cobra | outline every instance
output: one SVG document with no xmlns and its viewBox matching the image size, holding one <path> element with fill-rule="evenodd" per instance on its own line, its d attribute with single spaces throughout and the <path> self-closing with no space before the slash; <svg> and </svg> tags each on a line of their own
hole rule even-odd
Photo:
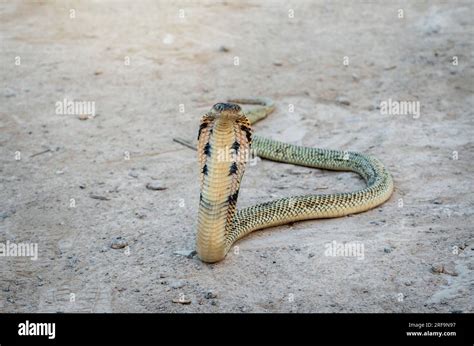
<svg viewBox="0 0 474 346">
<path fill-rule="evenodd" d="M 388 200 L 393 190 L 393 181 L 391 175 L 379 160 L 371 156 L 356 152 L 305 147 L 281 142 L 252 134 L 252 125 L 264 118 L 274 110 L 273 101 L 266 99 L 234 99 L 224 103 L 217 103 L 202 117 L 199 128 L 197 149 L 200 168 L 200 194 L 196 243 L 197 254 L 202 261 L 212 263 L 222 260 L 235 242 L 253 231 L 303 220 L 338 217 L 362 212 L 376 207 Z M 351 192 L 330 194 L 314 194 L 286 197 L 251 206 L 237 211 L 236 207 L 241 181 L 250 149 L 256 152 L 259 157 L 274 161 L 321 169 L 356 172 L 366 181 L 366 188 Z M 263 106 L 244 114 L 239 104 L 255 104 Z"/>
</svg>

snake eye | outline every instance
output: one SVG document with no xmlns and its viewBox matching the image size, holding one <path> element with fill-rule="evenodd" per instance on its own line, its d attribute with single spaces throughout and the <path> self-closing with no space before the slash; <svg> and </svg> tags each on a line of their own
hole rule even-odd
<svg viewBox="0 0 474 346">
<path fill-rule="evenodd" d="M 212 108 L 214 111 L 219 112 L 228 111 L 233 112 L 237 112 L 241 111 L 241 107 L 237 104 L 231 103 L 216 103 Z"/>
</svg>

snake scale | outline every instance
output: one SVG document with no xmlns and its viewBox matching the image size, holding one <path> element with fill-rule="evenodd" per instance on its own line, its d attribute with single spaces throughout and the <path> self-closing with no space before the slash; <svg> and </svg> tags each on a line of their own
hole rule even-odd
<svg viewBox="0 0 474 346">
<path fill-rule="evenodd" d="M 393 179 L 382 163 L 374 157 L 356 152 L 303 147 L 253 135 L 251 125 L 264 118 L 274 110 L 273 101 L 266 99 L 234 99 L 224 103 L 217 103 L 201 118 L 197 147 L 200 169 L 200 194 L 196 246 L 197 254 L 202 261 L 211 263 L 222 260 L 235 242 L 251 232 L 257 230 L 302 220 L 338 217 L 366 211 L 383 203 L 391 196 L 393 189 Z M 260 157 L 274 161 L 315 168 L 356 172 L 365 180 L 367 187 L 353 192 L 296 196 L 282 198 L 259 204 L 237 211 L 236 207 L 241 180 L 243 176 L 250 149 Z M 238 103 L 259 105 L 263 106 L 244 113 Z"/>
</svg>

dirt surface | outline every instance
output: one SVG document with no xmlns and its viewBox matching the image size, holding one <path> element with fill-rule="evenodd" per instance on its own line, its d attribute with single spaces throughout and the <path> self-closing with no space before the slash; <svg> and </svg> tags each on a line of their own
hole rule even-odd
<svg viewBox="0 0 474 346">
<path fill-rule="evenodd" d="M 38 245 L 38 259 L 10 256 L 0 257 L 0 312 L 473 312 L 474 283 L 473 198 L 473 48 L 474 5 L 471 1 L 361 2 L 298 1 L 296 6 L 285 1 L 159 2 L 147 1 L 15 2 L 0 3 L 1 50 L 0 169 L 0 242 L 25 243 Z M 274 99 L 278 110 L 255 127 L 255 133 L 290 143 L 370 153 L 383 161 L 394 176 L 395 192 L 386 204 L 368 212 L 343 218 L 303 222 L 256 232 L 239 242 L 223 262 L 209 265 L 173 252 L 194 249 L 199 191 L 197 153 L 173 141 L 174 137 L 195 139 L 200 118 L 212 105 L 230 96 L 266 96 Z M 365 186 L 356 174 L 315 170 L 261 160 L 247 168 L 240 193 L 239 208 L 280 197 L 311 193 L 345 192 Z M 66 100 L 94 102 L 95 118 L 82 114 L 57 114 L 57 103 Z M 383 114 L 380 103 L 389 100 L 420 102 L 420 114 Z M 326 255 L 327 245 L 363 243 L 363 257 Z"/>
</svg>

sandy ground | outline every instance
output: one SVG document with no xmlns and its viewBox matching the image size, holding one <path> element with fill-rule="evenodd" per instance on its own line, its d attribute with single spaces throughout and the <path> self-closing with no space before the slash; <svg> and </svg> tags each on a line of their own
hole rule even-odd
<svg viewBox="0 0 474 346">
<path fill-rule="evenodd" d="M 474 291 L 473 190 L 473 47 L 474 4 L 468 1 L 360 2 L 298 1 L 296 6 L 285 1 L 159 2 L 143 1 L 21 2 L 9 1 L 0 3 L 1 50 L 0 169 L 0 242 L 38 244 L 38 259 L 0 256 L 0 312 L 472 312 Z M 384 205 L 366 213 L 343 218 L 302 222 L 257 232 L 240 241 L 224 261 L 211 265 L 173 253 L 194 248 L 199 189 L 196 152 L 172 141 L 173 137 L 195 138 L 200 116 L 217 102 L 229 96 L 256 96 L 273 97 L 278 110 L 256 126 L 256 134 L 296 144 L 366 152 L 379 157 L 393 174 L 396 188 L 392 198 Z M 289 195 L 351 191 L 365 185 L 356 174 L 321 171 L 264 161 L 248 167 L 240 193 L 239 208 Z M 387 100 L 420 101 L 421 116 L 381 114 L 380 103 Z M 64 99 L 95 102 L 96 117 L 56 113 L 56 103 Z M 350 256 L 325 256 L 326 245 L 334 242 L 364 244 L 363 260 Z M 147 190 L 148 182 L 167 189 Z M 118 249 L 110 247 L 118 242 L 128 246 Z"/>
</svg>

